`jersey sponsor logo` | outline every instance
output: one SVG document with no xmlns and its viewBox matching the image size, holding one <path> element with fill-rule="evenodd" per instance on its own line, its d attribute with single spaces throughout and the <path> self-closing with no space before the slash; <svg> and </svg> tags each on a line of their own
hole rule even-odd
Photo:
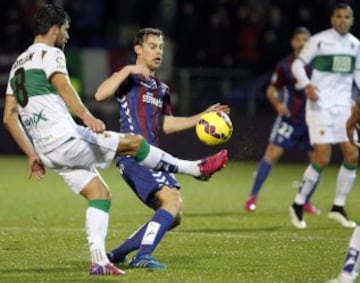
<svg viewBox="0 0 360 283">
<path fill-rule="evenodd" d="M 333 71 L 338 72 L 350 72 L 352 64 L 351 57 L 347 56 L 343 56 L 336 55 L 333 59 Z"/>
<path fill-rule="evenodd" d="M 41 121 L 45 121 L 49 120 L 44 116 L 43 111 L 43 110 L 38 113 L 34 113 L 30 116 L 24 119 L 23 118 L 23 122 L 24 126 L 29 127 L 36 127 L 39 122 Z"/>
<path fill-rule="evenodd" d="M 345 73 L 352 73 L 354 69 L 355 65 L 355 57 L 351 55 L 339 54 L 337 55 L 320 55 L 316 57 L 313 61 L 313 68 L 316 70 L 324 72 Z"/>
<path fill-rule="evenodd" d="M 163 101 L 159 98 L 155 98 L 151 92 L 147 92 L 143 95 L 142 100 L 145 104 L 146 103 L 153 105 L 159 108 L 162 108 L 163 104 Z"/>
<path fill-rule="evenodd" d="M 12 69 L 16 69 L 17 67 L 21 66 L 27 62 L 28 61 L 32 60 L 34 53 L 35 52 L 32 52 L 28 54 L 23 58 L 19 58 L 18 61 L 17 59 L 13 65 Z"/>
</svg>

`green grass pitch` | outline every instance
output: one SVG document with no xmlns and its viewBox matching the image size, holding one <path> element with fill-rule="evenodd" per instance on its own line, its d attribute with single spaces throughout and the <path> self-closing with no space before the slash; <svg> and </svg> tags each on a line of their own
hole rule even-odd
<svg viewBox="0 0 360 283">
<path fill-rule="evenodd" d="M 306 164 L 288 164 L 280 163 L 274 168 L 265 184 L 259 199 L 257 212 L 251 214 L 243 212 L 243 204 L 250 189 L 255 163 L 243 163 L 230 162 L 224 170 L 218 173 L 208 182 L 200 182 L 188 176 L 177 176 L 182 185 L 181 193 L 184 201 L 184 218 L 181 226 L 166 235 L 154 253 L 155 257 L 169 266 L 165 271 L 154 271 L 124 268 L 128 273 L 122 277 L 106 277 L 96 278 L 88 276 L 89 256 L 84 229 L 84 212 L 87 206 L 86 201 L 72 193 L 58 176 L 49 170 L 44 180 L 27 180 L 27 160 L 22 157 L 1 156 L 0 161 L 1 174 L 0 191 L 0 282 L 180 282 L 252 282 L 293 283 L 325 282 L 336 275 L 341 267 L 348 241 L 353 230 L 345 229 L 327 219 L 327 213 L 332 203 L 338 166 L 329 167 L 324 172 L 313 201 L 323 211 L 320 216 L 305 216 L 309 228 L 301 231 L 291 227 L 288 210 L 297 190 L 292 184 L 300 180 Z M 151 216 L 152 212 L 140 203 L 123 182 L 114 165 L 101 173 L 113 191 L 113 203 L 107 245 L 108 250 L 117 245 Z M 358 179 L 347 201 L 348 214 L 355 220 L 359 219 L 360 178 Z"/>
</svg>

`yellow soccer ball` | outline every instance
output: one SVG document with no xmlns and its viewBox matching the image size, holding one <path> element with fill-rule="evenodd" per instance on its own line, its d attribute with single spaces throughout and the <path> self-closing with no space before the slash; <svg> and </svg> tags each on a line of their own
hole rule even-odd
<svg viewBox="0 0 360 283">
<path fill-rule="evenodd" d="M 227 114 L 223 112 L 218 111 L 218 112 L 213 111 L 211 112 L 207 112 L 202 115 L 196 126 L 196 132 L 198 139 L 207 145 L 212 146 L 218 145 L 228 141 L 232 135 L 233 129 L 231 120 Z"/>
</svg>

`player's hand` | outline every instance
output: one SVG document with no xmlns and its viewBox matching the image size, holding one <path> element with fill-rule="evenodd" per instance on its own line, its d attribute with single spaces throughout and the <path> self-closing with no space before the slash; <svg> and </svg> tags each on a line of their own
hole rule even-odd
<svg viewBox="0 0 360 283">
<path fill-rule="evenodd" d="M 28 158 L 29 166 L 29 179 L 31 179 L 33 177 L 40 179 L 44 176 L 46 171 L 44 166 L 39 156 L 37 155 L 33 155 L 35 156 L 31 156 Z"/>
<path fill-rule="evenodd" d="M 217 104 L 214 104 L 208 107 L 205 111 L 206 112 L 216 111 L 216 112 L 220 111 L 226 113 L 226 114 L 230 114 L 230 107 L 229 109 L 228 105 L 224 105 L 219 103 L 215 103 Z"/>
<path fill-rule="evenodd" d="M 150 70 L 146 67 L 142 65 L 130 65 L 126 67 L 129 69 L 130 74 L 135 75 L 141 75 L 145 77 L 146 79 L 149 78 L 150 74 Z"/>
<path fill-rule="evenodd" d="M 358 147 L 360 147 L 360 145 L 359 141 L 355 141 L 354 138 L 354 132 L 359 129 L 359 117 L 353 111 L 352 114 L 348 119 L 346 123 L 346 127 L 347 133 L 348 138 L 351 143 Z"/>
<path fill-rule="evenodd" d="M 319 98 L 319 97 L 316 92 L 317 90 L 318 89 L 314 86 L 310 84 L 305 87 L 305 93 L 307 97 L 307 98 L 314 102 L 318 100 Z"/>
<path fill-rule="evenodd" d="M 97 133 L 101 133 L 105 131 L 106 127 L 103 121 L 92 116 L 87 115 L 87 116 L 84 117 L 83 121 L 86 126 L 92 131 Z"/>
<path fill-rule="evenodd" d="M 276 110 L 278 114 L 278 115 L 288 117 L 290 116 L 290 112 L 288 108 L 285 103 L 280 103 L 276 105 Z"/>
</svg>

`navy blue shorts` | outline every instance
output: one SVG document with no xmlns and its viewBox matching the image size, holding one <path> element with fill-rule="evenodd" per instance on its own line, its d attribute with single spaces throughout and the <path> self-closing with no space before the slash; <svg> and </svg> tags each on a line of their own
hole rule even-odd
<svg viewBox="0 0 360 283">
<path fill-rule="evenodd" d="M 269 140 L 270 142 L 283 148 L 287 150 L 293 149 L 296 145 L 302 150 L 307 152 L 313 149 L 310 143 L 308 129 L 305 122 L 301 123 L 293 123 L 287 118 L 282 116 L 278 116 L 275 121 L 272 128 Z"/>
<path fill-rule="evenodd" d="M 140 200 L 148 206 L 151 207 L 151 206 L 155 200 L 155 193 L 164 186 L 176 189 L 180 189 L 180 185 L 176 179 L 174 174 L 155 170 L 149 169 L 140 165 L 131 157 L 119 157 L 117 163 L 120 173 L 125 181 L 130 187 Z"/>
</svg>

